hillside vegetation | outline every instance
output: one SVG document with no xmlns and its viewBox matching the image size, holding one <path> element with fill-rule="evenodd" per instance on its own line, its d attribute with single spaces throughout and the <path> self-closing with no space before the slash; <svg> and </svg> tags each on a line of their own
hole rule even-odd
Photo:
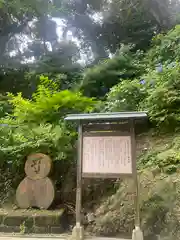
<svg viewBox="0 0 180 240">
<path fill-rule="evenodd" d="M 180 172 L 179 165 L 179 154 L 177 146 L 179 145 L 179 134 L 169 135 L 152 136 L 152 132 L 138 137 L 137 140 L 138 164 L 138 174 L 140 185 L 140 200 L 141 226 L 144 233 L 145 239 L 149 240 L 153 239 L 174 240 L 179 239 L 180 235 L 180 227 L 179 223 L 180 219 L 180 180 L 179 176 Z M 88 230 L 94 234 L 109 236 L 121 236 L 130 237 L 134 226 L 134 216 L 135 212 L 134 195 L 134 184 L 133 179 L 128 179 L 119 180 L 115 185 L 117 191 L 108 197 L 102 197 L 100 203 L 94 206 L 95 221 L 92 225 L 88 227 Z"/>
<path fill-rule="evenodd" d="M 33 152 L 42 152 L 51 156 L 54 162 L 54 171 L 52 177 L 57 188 L 62 193 L 58 203 L 65 203 L 74 202 L 76 198 L 69 197 L 70 193 L 74 192 L 75 187 L 76 145 L 77 136 L 75 124 L 65 123 L 63 118 L 69 113 L 127 111 L 147 111 L 149 119 L 148 130 L 143 136 L 138 136 L 140 149 L 138 153 L 138 160 L 137 164 L 140 175 L 142 227 L 147 239 L 154 239 L 157 234 L 163 239 L 176 240 L 180 239 L 180 168 L 180 154 L 179 150 L 180 144 L 180 35 L 180 25 L 177 26 L 165 34 L 160 34 L 153 38 L 151 47 L 145 51 L 135 49 L 133 45 L 123 45 L 112 59 L 104 60 L 76 75 L 77 79 L 65 88 L 63 87 L 71 76 L 65 76 L 61 74 L 29 74 L 25 75 L 26 82 L 36 78 L 37 85 L 29 98 L 23 91 L 17 94 L 16 92 L 0 95 L 0 164 L 1 170 L 0 183 L 2 191 L 1 198 L 1 206 L 8 202 L 14 195 L 15 189 L 24 175 L 24 165 L 27 155 Z M 85 190 L 84 205 L 91 202 L 92 197 L 101 187 L 104 191 L 101 199 L 97 199 L 92 210 L 96 216 L 95 223 L 88 226 L 88 230 L 97 234 L 113 235 L 128 234 L 133 227 L 134 215 L 133 200 L 129 193 L 133 191 L 132 180 L 128 180 L 118 182 L 111 182 L 102 187 L 102 183 L 95 185 L 97 189 L 92 186 Z"/>
</svg>

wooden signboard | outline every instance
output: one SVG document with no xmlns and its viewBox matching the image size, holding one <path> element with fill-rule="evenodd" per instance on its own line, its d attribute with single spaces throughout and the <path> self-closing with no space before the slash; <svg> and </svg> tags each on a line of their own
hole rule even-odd
<svg viewBox="0 0 180 240">
<path fill-rule="evenodd" d="M 95 177 L 99 178 L 103 177 L 110 178 L 114 178 L 119 177 L 123 174 L 128 175 L 132 175 L 133 173 L 132 155 L 131 138 L 130 136 L 114 136 L 110 135 L 98 136 L 93 136 L 83 136 L 83 146 L 82 169 L 82 177 Z"/>
<path fill-rule="evenodd" d="M 143 112 L 121 112 L 117 113 L 102 113 L 80 114 L 68 115 L 64 120 L 71 121 L 76 121 L 79 123 L 78 130 L 78 148 L 77 171 L 77 179 L 76 202 L 76 226 L 74 229 L 77 239 L 82 239 L 81 213 L 82 185 L 82 178 L 120 178 L 124 176 L 129 176 L 133 177 L 134 187 L 135 191 L 134 200 L 136 209 L 135 218 L 135 225 L 137 230 L 140 226 L 140 218 L 139 197 L 138 180 L 136 168 L 136 158 L 135 135 L 134 127 L 135 125 L 135 120 L 146 118 L 147 114 Z"/>
</svg>

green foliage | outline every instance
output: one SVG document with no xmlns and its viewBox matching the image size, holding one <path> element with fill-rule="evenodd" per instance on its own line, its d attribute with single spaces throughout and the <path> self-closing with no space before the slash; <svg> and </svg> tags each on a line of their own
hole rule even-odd
<svg viewBox="0 0 180 240">
<path fill-rule="evenodd" d="M 141 210 L 147 217 L 145 225 L 145 229 L 148 229 L 149 226 L 153 226 L 151 230 L 153 234 L 158 234 L 165 226 L 165 221 L 167 212 L 168 214 L 169 208 L 167 204 L 164 200 L 162 196 L 158 194 L 154 194 L 153 196 L 148 199 L 148 200 L 143 202 L 143 207 L 142 205 Z M 165 189 L 164 191 L 161 191 L 161 194 L 164 194 Z"/>
<path fill-rule="evenodd" d="M 19 168 L 20 173 L 22 173 L 25 159 L 30 153 L 37 152 L 42 152 L 51 156 L 54 161 L 61 160 L 61 162 L 69 160 L 68 167 L 73 163 L 75 150 L 76 132 L 73 125 L 65 123 L 64 120 L 65 115 L 69 113 L 87 112 L 92 110 L 96 104 L 94 100 L 83 96 L 79 93 L 66 90 L 59 92 L 57 83 L 42 76 L 40 79 L 40 83 L 33 95 L 31 100 L 22 97 L 22 92 L 15 96 L 15 95 L 9 93 L 9 101 L 12 105 L 12 113 L 8 116 L 0 119 L 0 152 L 1 166 L 8 164 L 13 168 Z M 60 174 L 66 174 L 63 170 Z M 63 169 L 63 163 L 60 168 Z"/>
<path fill-rule="evenodd" d="M 96 104 L 95 100 L 82 96 L 81 93 L 66 90 L 62 91 L 59 91 L 59 85 L 54 81 L 50 80 L 46 77 L 41 76 L 39 84 L 31 99 L 24 98 L 21 93 L 14 95 L 10 93 L 8 94 L 9 102 L 12 107 L 12 113 L 5 117 L 0 119 L 0 169 L 8 169 L 11 174 L 8 174 L 6 182 L 9 183 L 12 189 L 16 188 L 20 181 L 24 175 L 24 166 L 26 159 L 29 154 L 40 152 L 47 154 L 52 158 L 56 167 L 53 176 L 52 176 L 57 188 L 63 184 L 68 171 L 76 161 L 76 144 L 77 134 L 73 124 L 65 123 L 64 120 L 65 115 L 69 113 L 74 113 L 87 112 L 92 110 Z M 3 185 L 3 188 L 7 189 L 7 187 Z M 6 175 L 6 171 L 4 171 L 5 177 Z M 6 192 L 5 195 L 7 197 Z"/>
<path fill-rule="evenodd" d="M 11 0 L 7 1 L 1 0 L 0 4 L 1 16 L 0 25 L 1 23 L 0 42 L 0 67 L 8 69 L 12 67 L 16 69 L 22 65 L 22 61 L 24 61 L 24 51 L 19 50 L 20 46 L 20 42 L 17 39 L 17 35 L 21 34 L 25 34 L 26 36 L 30 36 L 32 30 L 27 32 L 28 23 L 35 20 L 37 21 L 45 15 L 46 16 L 51 13 L 54 6 L 52 2 L 47 0 L 33 0 L 30 2 L 26 0 Z M 35 39 L 35 35 L 33 32 L 33 42 Z M 10 54 L 13 50 L 14 52 L 13 56 Z"/>
<path fill-rule="evenodd" d="M 103 96 L 108 92 L 110 88 L 119 82 L 119 79 L 123 80 L 124 79 L 132 79 L 139 76 L 143 73 L 144 73 L 144 65 L 140 61 L 142 58 L 142 54 L 139 50 L 135 53 L 134 54 L 131 50 L 131 46 L 126 46 L 122 45 L 120 49 L 115 56 L 111 59 L 105 60 L 101 62 L 97 65 L 92 68 L 86 70 L 80 87 L 87 96 Z"/>
<path fill-rule="evenodd" d="M 145 236 L 147 236 L 147 239 L 155 239 L 157 235 L 162 236 L 170 236 L 166 239 L 178 239 L 179 232 L 177 228 L 179 224 L 178 221 L 178 214 L 176 215 L 175 213 L 178 207 L 177 200 L 177 194 L 179 187 L 179 183 L 178 178 L 176 179 L 177 183 L 177 188 L 173 186 L 172 182 L 173 176 L 170 181 L 164 179 L 162 180 L 163 176 L 155 179 L 154 184 L 152 178 L 150 183 L 151 189 L 149 189 L 148 196 L 143 196 L 144 200 L 141 205 L 141 209 L 142 223 L 141 221 L 143 231 Z M 178 177 L 175 174 L 174 178 Z M 164 239 L 166 238 L 161 238 Z"/>
<path fill-rule="evenodd" d="M 54 126 L 51 124 L 42 124 L 38 126 L 36 125 L 31 126 L 25 125 L 18 125 L 14 126 L 8 125 L 1 126 L 0 131 L 1 131 L 0 138 L 0 150 L 1 166 L 8 163 L 13 167 L 22 166 L 24 163 L 26 157 L 30 154 L 34 152 L 42 152 L 50 155 L 54 161 L 59 160 L 67 159 L 71 160 L 73 153 L 73 140 L 76 136 L 75 132 L 69 131 L 63 123 L 59 124 L 60 125 Z"/>
<path fill-rule="evenodd" d="M 180 193 L 179 195 L 180 183 L 178 174 L 174 174 L 170 176 L 164 174 L 160 174 L 154 177 L 151 172 L 146 170 L 139 173 L 140 191 L 139 204 L 140 208 L 141 226 L 145 239 L 150 240 L 156 240 L 158 235 L 161 239 L 172 240 L 179 239 L 179 201 Z M 129 193 L 134 193 L 134 182 L 129 179 L 122 179 L 124 180 L 119 182 L 119 187 L 115 194 L 111 195 L 107 198 L 101 200 L 100 206 L 97 206 L 95 213 L 96 216 L 95 223 L 88 227 L 92 233 L 101 234 L 105 236 L 116 236 L 120 234 L 124 236 L 130 237 L 134 228 L 134 197 Z"/>
<path fill-rule="evenodd" d="M 9 103 L 8 104 L 8 100 L 7 96 L 4 96 L 0 94 L 0 118 L 4 117 L 9 113 L 11 112 L 11 107 Z"/>
<path fill-rule="evenodd" d="M 7 70 L 1 69 L 0 70 L 0 88 L 2 93 L 10 92 L 14 94 L 15 94 L 18 92 L 22 92 L 23 96 L 28 97 L 29 97 L 33 94 L 32 93 L 36 88 L 38 81 L 37 82 L 37 77 L 32 74 L 33 73 L 30 74 L 28 73 L 29 71 L 28 67 L 24 66 L 23 66 L 19 69 L 13 69 L 11 68 Z"/>
<path fill-rule="evenodd" d="M 163 135 L 157 136 L 151 140 L 151 142 L 152 146 L 147 149 L 146 152 L 142 152 L 138 160 L 138 168 L 141 169 L 152 168 L 156 168 L 160 169 L 169 174 L 175 172 L 173 171 L 177 171 L 180 163 L 180 153 L 179 155 L 180 140 L 179 133 L 175 134 L 177 135 Z M 162 138 L 166 139 L 164 140 L 166 141 L 162 141 Z"/>
<path fill-rule="evenodd" d="M 41 83 L 38 87 L 36 91 L 33 95 L 31 100 L 23 98 L 21 92 L 17 95 L 9 94 L 9 97 L 11 97 L 10 103 L 13 105 L 13 112 L 12 117 L 17 119 L 20 122 L 33 122 L 37 124 L 49 122 L 54 123 L 58 123 L 60 119 L 62 119 L 66 114 L 70 113 L 87 112 L 92 111 L 93 107 L 95 106 L 96 102 L 92 99 L 82 96 L 82 94 L 78 92 L 72 92 L 68 90 L 58 92 L 58 85 L 54 82 L 46 77 L 41 77 Z"/>
<path fill-rule="evenodd" d="M 121 81 L 118 85 L 114 86 L 108 94 L 104 109 L 111 111 L 117 111 L 140 110 L 147 111 L 149 116 L 150 121 L 159 129 L 172 130 L 179 127 L 180 119 L 180 112 L 179 108 L 180 100 L 179 94 L 180 88 L 180 83 L 179 79 L 180 71 L 180 65 L 178 61 L 170 65 L 162 65 L 162 73 L 155 70 L 151 70 L 145 75 L 141 77 L 141 80 L 137 80 Z"/>
<path fill-rule="evenodd" d="M 177 25 L 174 29 L 170 30 L 167 34 L 160 34 L 153 38 L 152 44 L 153 43 L 152 47 L 147 54 L 147 59 L 148 61 L 151 65 L 159 63 L 165 63 L 165 62 L 169 63 L 177 61 L 180 61 L 180 44 L 179 46 L 180 38 L 180 25 Z"/>
<path fill-rule="evenodd" d="M 89 1 L 78 0 L 78 1 L 69 2 L 69 4 L 63 1 L 65 5 L 69 8 L 68 14 L 64 14 L 63 18 L 67 20 L 69 28 L 75 28 L 78 30 L 74 32 L 75 36 L 83 40 L 86 48 L 91 48 L 96 59 L 102 59 L 108 56 L 108 51 L 115 53 L 120 43 L 124 43 L 127 44 L 132 43 L 136 45 L 138 49 L 147 49 L 153 36 L 157 33 L 170 28 L 175 24 L 174 17 L 175 17 L 177 8 L 179 8 L 179 2 L 173 3 L 176 1 L 162 0 L 161 1 L 155 0 L 148 0 L 144 1 L 136 0 L 131 1 L 123 0 L 109 1 L 105 0 Z M 99 20 L 95 21 L 89 14 L 89 9 L 100 16 Z M 76 18 L 72 18 L 71 12 L 76 12 Z M 68 29 L 65 28 L 65 34 Z"/>
<path fill-rule="evenodd" d="M 140 81 L 135 79 L 136 80 L 131 81 L 125 80 L 123 81 L 111 88 L 111 90 L 108 94 L 107 96 L 107 100 L 105 104 L 105 108 L 102 110 L 114 111 L 133 111 L 137 110 L 140 102 L 146 97 L 147 91 L 145 87 L 143 87 L 140 83 Z"/>
<path fill-rule="evenodd" d="M 180 65 L 178 62 L 173 66 L 169 67 L 164 65 L 162 73 L 153 72 L 149 74 L 145 77 L 145 81 L 147 81 L 147 95 L 145 99 L 141 104 L 141 109 L 147 110 L 151 121 L 157 125 L 159 129 L 163 127 L 165 129 L 169 128 L 170 130 L 174 129 L 179 126 L 180 114 L 179 106 L 180 102 L 180 98 L 179 94 L 180 88 L 180 82 L 179 78 L 180 72 Z"/>
<path fill-rule="evenodd" d="M 175 149 L 171 148 L 161 152 L 155 151 L 151 151 L 146 154 L 143 154 L 140 158 L 139 162 L 139 166 L 145 168 L 150 167 L 157 166 L 161 169 L 165 168 L 168 166 L 173 166 L 173 169 L 176 165 L 176 170 L 180 162 L 180 155 Z"/>
<path fill-rule="evenodd" d="M 76 62 L 79 58 L 79 50 L 76 44 L 72 42 L 68 41 L 61 41 L 60 43 L 56 44 L 55 49 L 54 48 L 52 52 L 47 52 L 45 56 L 42 57 L 38 63 L 38 72 L 42 73 L 45 71 L 53 73 L 54 72 L 60 73 L 75 72 L 75 71 L 80 69 L 82 67 Z"/>
<path fill-rule="evenodd" d="M 43 0 L 35 1 L 37 0 L 32 0 L 30 4 L 27 0 L 16 1 L 18 0 L 10 0 L 7 2 L 3 0 L 1 0 L 1 8 L 7 10 L 7 9 L 13 13 L 18 16 L 22 14 L 27 14 L 25 13 L 29 12 L 40 15 L 47 11 L 47 10 L 50 6 L 50 2 L 46 0 L 45 1 Z"/>
</svg>

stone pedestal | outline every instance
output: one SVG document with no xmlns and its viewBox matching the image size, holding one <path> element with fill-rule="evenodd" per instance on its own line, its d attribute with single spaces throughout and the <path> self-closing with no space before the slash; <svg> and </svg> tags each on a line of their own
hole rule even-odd
<svg viewBox="0 0 180 240">
<path fill-rule="evenodd" d="M 72 235 L 72 239 L 75 240 L 84 240 L 84 230 L 83 226 L 76 226 L 73 228 Z"/>
<path fill-rule="evenodd" d="M 141 227 L 137 227 L 137 225 L 133 231 L 132 236 L 132 240 L 143 240 L 143 233 L 140 228 Z"/>
</svg>

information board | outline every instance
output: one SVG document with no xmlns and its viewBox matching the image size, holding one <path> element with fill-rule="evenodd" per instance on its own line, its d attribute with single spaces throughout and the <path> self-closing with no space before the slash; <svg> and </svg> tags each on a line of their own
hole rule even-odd
<svg viewBox="0 0 180 240">
<path fill-rule="evenodd" d="M 133 172 L 132 160 L 131 141 L 131 136 L 83 136 L 83 145 L 82 168 L 82 174 L 86 175 L 90 174 L 105 175 L 105 174 L 118 175 L 124 174 L 131 175 Z"/>
</svg>

